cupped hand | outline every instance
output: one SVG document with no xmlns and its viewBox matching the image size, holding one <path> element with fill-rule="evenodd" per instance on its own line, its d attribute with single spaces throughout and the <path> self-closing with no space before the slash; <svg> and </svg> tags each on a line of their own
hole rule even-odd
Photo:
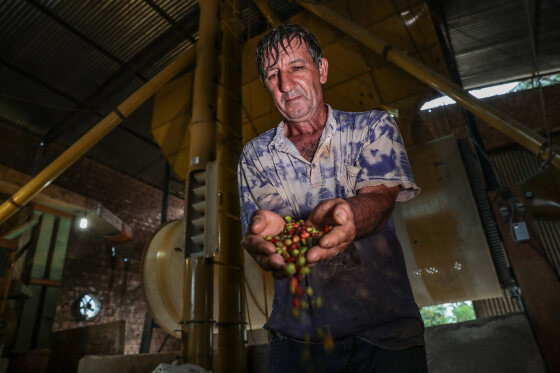
<svg viewBox="0 0 560 373">
<path fill-rule="evenodd" d="M 285 262 L 281 255 L 276 253 L 275 245 L 264 239 L 268 236 L 273 236 L 278 234 L 283 230 L 285 222 L 281 216 L 269 210 L 257 210 L 253 216 L 247 232 L 242 241 L 243 245 L 249 253 L 259 265 L 263 269 L 267 271 L 272 271 L 275 276 L 281 275 L 285 266 Z"/>
<path fill-rule="evenodd" d="M 356 230 L 353 213 L 348 202 L 342 199 L 331 199 L 322 202 L 313 209 L 306 222 L 306 225 L 321 228 L 328 226 L 334 226 L 331 230 L 320 239 L 317 245 L 312 247 L 307 253 L 306 258 L 309 264 L 314 263 L 331 258 L 343 252 L 346 248 L 355 238 L 356 234 Z"/>
</svg>

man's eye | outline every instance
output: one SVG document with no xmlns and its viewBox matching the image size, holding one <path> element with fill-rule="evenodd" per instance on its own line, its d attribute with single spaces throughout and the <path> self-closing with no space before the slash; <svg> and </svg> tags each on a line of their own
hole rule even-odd
<svg viewBox="0 0 560 373">
<path fill-rule="evenodd" d="M 293 70 L 294 69 L 296 71 L 304 69 L 304 66 L 294 66 Z"/>
<path fill-rule="evenodd" d="M 267 80 L 271 80 L 275 78 L 276 78 L 277 74 L 275 73 L 270 75 L 269 75 L 267 79 Z"/>
</svg>

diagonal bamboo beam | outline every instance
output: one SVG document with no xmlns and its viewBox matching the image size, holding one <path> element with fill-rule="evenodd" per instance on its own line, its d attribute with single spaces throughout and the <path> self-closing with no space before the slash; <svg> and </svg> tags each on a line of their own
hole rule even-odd
<svg viewBox="0 0 560 373">
<path fill-rule="evenodd" d="M 171 63 L 126 99 L 65 151 L 7 200 L 0 205 L 0 225 L 4 222 L 54 180 L 102 139 L 136 109 L 182 70 L 194 61 L 196 53 L 196 48 L 192 46 L 183 52 Z"/>
<path fill-rule="evenodd" d="M 415 59 L 381 39 L 368 30 L 358 25 L 325 6 L 310 3 L 298 0 L 298 4 L 325 21 L 337 28 L 368 48 L 384 57 L 385 59 L 434 89 L 449 96 L 479 118 L 485 121 L 503 134 L 507 136 L 544 160 L 549 160 L 552 165 L 560 169 L 560 154 L 555 152 L 551 145 L 546 143 L 546 139 L 535 131 L 491 106 L 476 98 L 442 75 L 424 65 Z"/>
</svg>

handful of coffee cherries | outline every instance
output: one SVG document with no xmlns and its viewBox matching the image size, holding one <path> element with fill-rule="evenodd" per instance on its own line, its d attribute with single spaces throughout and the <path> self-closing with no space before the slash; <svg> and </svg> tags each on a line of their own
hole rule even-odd
<svg viewBox="0 0 560 373">
<path fill-rule="evenodd" d="M 309 274 L 311 270 L 307 263 L 306 254 L 309 249 L 317 244 L 323 235 L 329 232 L 333 227 L 327 226 L 322 229 L 306 226 L 305 221 L 301 219 L 297 221 L 290 216 L 285 216 L 285 225 L 283 231 L 274 236 L 267 236 L 265 239 L 276 245 L 276 252 L 283 257 L 286 263 L 285 272 L 290 277 L 290 292 L 292 295 L 292 314 L 294 318 L 300 318 L 301 310 L 305 310 L 311 307 L 315 309 L 322 306 L 323 300 L 321 296 L 315 296 L 311 286 L 304 286 L 304 277 Z M 325 334 L 319 327 L 316 331 L 318 336 L 323 339 L 325 350 L 328 352 L 334 348 L 334 342 L 330 334 Z"/>
</svg>

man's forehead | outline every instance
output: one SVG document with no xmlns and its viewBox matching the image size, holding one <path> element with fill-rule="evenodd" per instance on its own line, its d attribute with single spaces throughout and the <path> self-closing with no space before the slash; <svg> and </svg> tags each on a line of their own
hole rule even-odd
<svg viewBox="0 0 560 373">
<path fill-rule="evenodd" d="M 264 55 L 265 65 L 267 69 L 271 68 L 277 63 L 280 58 L 286 57 L 290 59 L 294 59 L 301 56 L 299 55 L 302 53 L 307 56 L 309 55 L 304 41 L 298 38 L 294 38 L 290 40 L 284 38 L 283 41 L 276 44 L 276 48 L 269 48 L 264 51 Z"/>
</svg>

